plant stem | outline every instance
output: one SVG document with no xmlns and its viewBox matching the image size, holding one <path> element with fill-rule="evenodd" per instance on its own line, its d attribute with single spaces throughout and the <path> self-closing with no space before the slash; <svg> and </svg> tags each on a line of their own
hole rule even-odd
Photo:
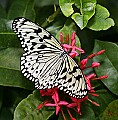
<svg viewBox="0 0 118 120">
<path fill-rule="evenodd" d="M 60 10 L 60 8 L 56 8 L 58 9 L 51 15 L 50 15 L 42 25 L 42 27 L 46 28 L 45 27 L 50 23 L 53 22 L 55 17 L 59 14 Z"/>
</svg>

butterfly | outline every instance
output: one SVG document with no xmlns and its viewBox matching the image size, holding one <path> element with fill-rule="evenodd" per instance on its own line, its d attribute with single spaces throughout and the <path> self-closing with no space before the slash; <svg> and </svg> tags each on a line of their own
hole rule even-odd
<svg viewBox="0 0 118 120">
<path fill-rule="evenodd" d="M 22 48 L 23 48 L 24 52 L 21 58 L 21 70 L 24 76 L 30 80 L 34 81 L 35 83 L 35 87 L 38 89 L 49 89 L 54 87 L 58 87 L 61 90 L 73 97 L 78 98 L 84 98 L 88 93 L 86 82 L 83 74 L 77 63 L 70 57 L 66 51 L 64 51 L 59 42 L 56 38 L 37 24 L 25 18 L 21 17 L 14 19 L 12 26 L 13 31 L 15 32 L 20 40 Z"/>
</svg>

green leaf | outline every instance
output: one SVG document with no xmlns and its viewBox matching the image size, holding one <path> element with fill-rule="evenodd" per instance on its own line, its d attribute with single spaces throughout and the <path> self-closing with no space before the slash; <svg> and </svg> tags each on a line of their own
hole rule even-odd
<svg viewBox="0 0 118 120">
<path fill-rule="evenodd" d="M 117 120 L 118 118 L 118 100 L 114 100 L 116 101 L 111 102 L 106 109 L 103 114 L 102 120 Z"/>
<path fill-rule="evenodd" d="M 107 90 L 103 89 L 99 90 L 98 91 L 97 89 L 96 94 L 100 95 L 98 97 L 90 96 L 88 97 L 91 99 L 96 102 L 100 105 L 99 107 L 92 104 L 90 104 L 95 113 L 96 117 L 99 118 L 100 118 L 100 120 L 101 120 L 101 117 L 103 113 L 104 109 L 105 110 L 109 103 L 116 99 L 116 97 Z"/>
<path fill-rule="evenodd" d="M 82 115 L 77 115 L 76 113 L 77 118 L 76 116 L 77 120 L 95 120 L 95 116 L 94 112 L 87 104 L 83 104 L 82 106 L 81 104 L 81 111 Z"/>
<path fill-rule="evenodd" d="M 14 114 L 14 120 L 48 120 L 54 113 L 55 112 L 53 107 L 44 107 L 40 109 L 42 110 L 37 110 L 38 105 L 42 103 L 43 102 L 44 102 L 42 99 L 42 98 L 39 93 L 39 91 L 34 91 L 33 94 L 29 95 L 29 96 L 21 101 L 16 108 Z"/>
<path fill-rule="evenodd" d="M 66 17 L 69 17 L 74 11 L 72 5 L 75 3 L 71 0 L 59 0 L 59 4 L 61 9 L 63 13 Z"/>
<path fill-rule="evenodd" d="M 114 22 L 113 19 L 107 17 L 111 16 L 110 15 L 107 9 L 104 7 L 98 4 L 97 4 L 96 8 L 96 12 L 94 16 L 89 22 L 87 26 L 89 29 L 97 31 L 104 30 L 106 30 L 112 26 L 114 26 Z"/>
<path fill-rule="evenodd" d="M 35 19 L 34 2 L 34 0 L 15 0 L 12 5 L 11 5 L 9 10 L 8 13 L 8 17 L 6 18 L 11 19 L 15 19 L 17 17 L 23 17 L 33 20 Z"/>
<path fill-rule="evenodd" d="M 32 82 L 26 79 L 25 78 L 21 73 L 20 68 L 20 57 L 22 53 L 23 53 L 21 49 L 15 48 L 8 48 L 6 49 L 2 49 L 0 52 L 0 85 L 4 86 L 8 86 L 19 87 L 27 89 L 33 89 L 33 83 L 30 83 Z"/>
<path fill-rule="evenodd" d="M 118 95 L 118 85 L 117 87 L 118 83 L 118 63 L 117 65 L 118 57 L 118 47 L 115 43 L 105 42 L 100 41 L 96 40 L 95 43 L 94 49 L 93 52 L 95 53 L 103 49 L 105 50 L 105 53 L 101 55 L 97 56 L 93 58 L 94 61 L 102 63 L 101 64 L 101 66 L 96 69 L 95 70 L 98 76 L 107 75 L 108 75 L 108 78 L 103 80 L 102 81 L 107 88 L 112 92 L 117 95 Z"/>
<path fill-rule="evenodd" d="M 11 32 L 11 27 L 12 21 L 10 20 L 4 19 L 0 19 L 0 48 L 15 47 L 19 47 L 20 45 L 20 44 L 19 40 L 17 40 L 16 36 L 15 32 L 14 34 L 12 30 Z"/>
<path fill-rule="evenodd" d="M 59 40 L 60 37 L 59 36 L 61 31 L 64 35 L 64 37 L 65 39 L 67 34 L 72 35 L 72 31 L 73 33 L 76 29 L 76 26 L 75 25 L 71 19 L 67 19 L 67 21 L 65 23 L 63 28 L 61 30 L 60 28 L 60 32 L 59 30 L 56 36 L 56 38 Z"/>
<path fill-rule="evenodd" d="M 0 18 L 6 18 L 6 12 L 4 8 L 0 5 Z"/>
<path fill-rule="evenodd" d="M 39 0 L 35 0 L 35 5 L 39 7 L 43 7 L 42 8 L 46 6 L 46 7 L 49 6 L 54 5 L 58 5 L 58 1 L 56 0 L 51 0 L 47 1 L 43 0 L 40 0 L 40 3 Z"/>
<path fill-rule="evenodd" d="M 0 66 L 3 68 L 13 69 L 16 70 L 20 70 L 20 57 L 23 53 L 22 49 L 18 48 L 5 48 L 7 49 L 2 49 L 0 52 Z"/>
<path fill-rule="evenodd" d="M 77 29 L 75 24 L 74 24 L 72 20 L 68 19 L 64 25 L 64 26 L 61 30 L 60 28 L 60 32 L 59 30 L 56 36 L 57 39 L 60 40 L 60 33 L 61 31 L 64 37 L 64 43 L 66 43 L 66 35 L 69 34 L 70 41 L 68 42 L 71 42 L 71 37 L 73 32 L 77 30 L 75 29 Z M 78 37 L 76 35 L 76 40 L 77 40 L 76 44 L 79 48 L 80 46 L 80 42 Z"/>
<path fill-rule="evenodd" d="M 80 13 L 74 13 L 71 18 L 73 19 L 80 28 L 80 29 L 84 29 L 82 28 L 86 27 L 87 24 L 89 19 L 95 14 L 95 12 L 96 0 L 90 0 L 92 1 L 88 0 L 80 0 Z"/>
<path fill-rule="evenodd" d="M 92 111 L 92 107 L 91 109 L 87 104 L 82 103 L 81 106 L 80 110 L 82 115 L 79 115 L 79 113 L 76 113 L 78 112 L 73 109 L 69 109 L 69 110 L 73 117 L 77 120 L 95 120 L 95 115 L 93 109 Z M 63 111 L 66 118 L 66 120 L 70 120 L 70 117 L 68 111 L 67 113 L 67 109 L 63 110 Z M 62 114 L 59 114 L 59 120 L 63 120 Z M 74 120 L 74 119 L 73 118 L 73 120 Z"/>
<path fill-rule="evenodd" d="M 0 120 L 13 120 L 12 115 L 10 108 L 6 107 L 2 107 L 2 110 L 0 112 Z"/>
</svg>

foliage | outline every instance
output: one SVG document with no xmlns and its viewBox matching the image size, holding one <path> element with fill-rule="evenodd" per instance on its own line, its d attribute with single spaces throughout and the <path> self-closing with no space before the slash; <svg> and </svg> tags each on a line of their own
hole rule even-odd
<svg viewBox="0 0 118 120">
<path fill-rule="evenodd" d="M 41 111 L 37 110 L 37 106 L 43 101 L 38 91 L 35 91 L 34 84 L 23 76 L 20 71 L 20 58 L 23 52 L 19 41 L 14 33 L 11 28 L 12 21 L 17 17 L 25 17 L 38 23 L 50 32 L 59 39 L 59 32 L 62 31 L 64 35 L 69 34 L 71 35 L 73 31 L 76 31 L 77 36 L 81 39 L 77 39 L 77 45 L 82 47 L 86 53 L 80 57 L 84 58 L 91 53 L 95 53 L 104 48 L 106 52 L 100 56 L 94 57 L 93 61 L 100 62 L 101 66 L 97 69 L 95 69 L 96 74 L 99 76 L 106 74 L 109 75 L 107 79 L 97 82 L 93 81 L 93 83 L 96 87 L 96 91 L 100 96 L 96 98 L 96 97 L 89 96 L 93 100 L 99 103 L 101 107 L 97 107 L 92 105 L 82 105 L 82 116 L 77 116 L 76 119 L 79 120 L 85 120 L 89 118 L 93 120 L 106 120 L 109 115 L 112 120 L 114 116 L 118 119 L 118 114 L 114 112 L 118 110 L 118 103 L 116 99 L 118 98 L 118 63 L 117 65 L 118 57 L 118 41 L 116 37 L 118 36 L 118 20 L 116 12 L 118 8 L 118 1 L 114 0 L 104 0 L 99 1 L 93 0 L 40 0 L 23 0 L 5 0 L 0 2 L 0 119 L 9 120 L 22 120 L 34 120 L 32 119 L 38 120 L 43 118 L 45 120 L 57 119 L 61 120 L 61 116 L 55 116 L 54 109 L 46 107 L 41 109 Z M 84 71 L 87 72 L 92 72 L 90 71 Z M 79 60 L 79 56 L 77 59 Z"/>
</svg>

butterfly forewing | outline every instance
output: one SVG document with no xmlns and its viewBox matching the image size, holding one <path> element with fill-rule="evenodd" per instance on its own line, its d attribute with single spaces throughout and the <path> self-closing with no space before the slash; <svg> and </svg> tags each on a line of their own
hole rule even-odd
<svg viewBox="0 0 118 120">
<path fill-rule="evenodd" d="M 21 40 L 21 44 L 23 48 L 26 53 L 36 52 L 40 52 L 41 51 L 45 48 L 45 52 L 47 49 L 47 51 L 49 50 L 50 51 L 54 49 L 58 50 L 59 49 L 62 50 L 62 48 L 57 40 L 49 33 L 42 28 L 40 27 L 36 24 L 24 18 L 17 18 L 19 19 L 15 19 L 12 25 L 13 29 L 16 33 L 20 39 Z M 48 48 L 47 46 L 48 43 Z M 56 49 L 57 47 L 58 49 Z"/>
<path fill-rule="evenodd" d="M 25 52 L 21 58 L 21 70 L 24 75 L 25 76 L 30 80 L 35 81 L 35 87 L 39 89 L 53 88 L 53 87 L 57 86 L 59 89 L 64 91 L 70 95 L 76 98 L 82 98 L 86 96 L 88 92 L 87 90 L 87 86 L 83 75 L 82 72 L 79 67 L 75 62 L 62 48 L 58 41 L 48 32 L 31 21 L 25 18 L 16 18 L 13 22 L 12 27 L 14 31 L 20 39 L 22 47 L 23 48 Z"/>
</svg>

